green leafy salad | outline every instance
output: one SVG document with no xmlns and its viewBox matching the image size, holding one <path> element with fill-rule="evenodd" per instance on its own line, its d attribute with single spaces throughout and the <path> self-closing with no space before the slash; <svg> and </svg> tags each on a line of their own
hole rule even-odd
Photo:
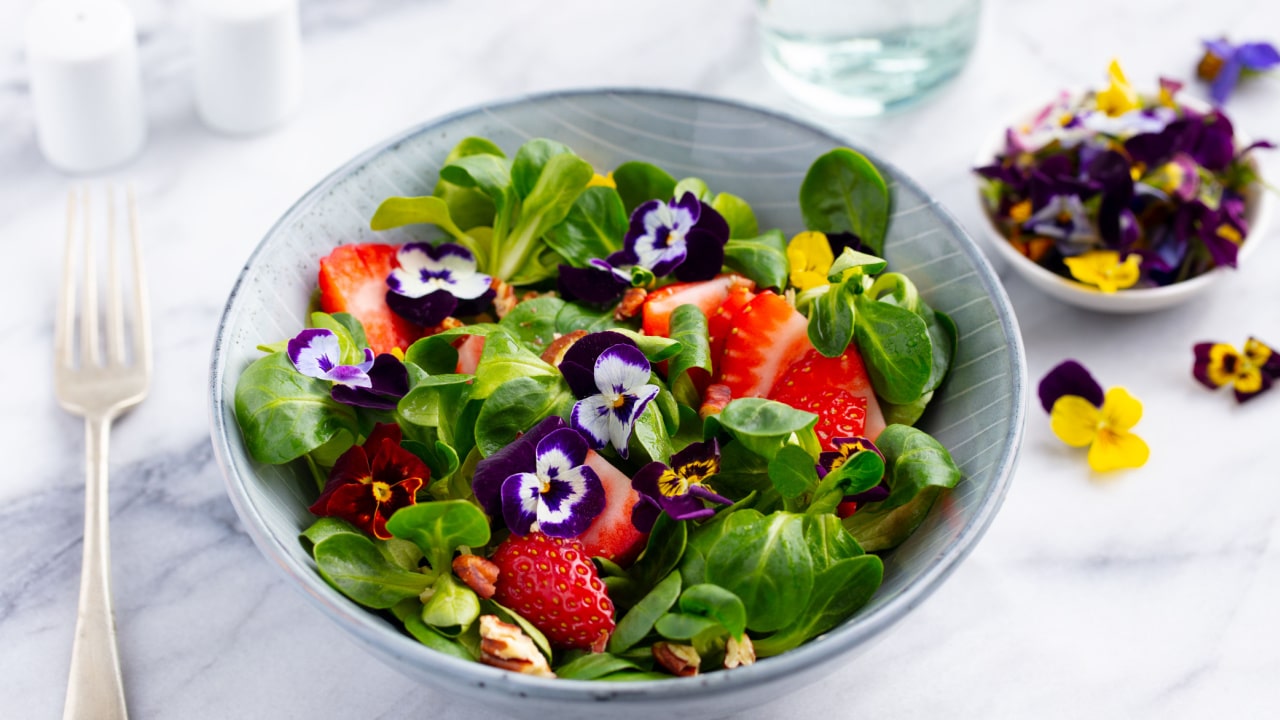
<svg viewBox="0 0 1280 720">
<path fill-rule="evenodd" d="M 489 140 L 468 137 L 448 155 L 430 196 L 388 198 L 370 220 L 374 231 L 416 224 L 434 225 L 431 242 L 342 244 L 319 262 L 317 300 L 306 329 L 263 350 L 237 381 L 235 411 L 247 448 L 261 464 L 298 463 L 315 478 L 314 524 L 300 537 L 327 583 L 440 653 L 521 673 L 564 678 L 612 680 L 659 679 L 739 667 L 789 650 L 837 626 L 869 601 L 883 580 L 881 553 L 902 543 L 961 474 L 943 445 L 913 426 L 947 376 L 959 336 L 950 318 L 928 307 L 908 277 L 888 270 L 882 257 L 891 204 L 890 190 L 873 164 L 853 150 L 838 148 L 815 159 L 797 192 L 806 230 L 789 238 L 779 229 L 761 229 L 748 201 L 642 162 L 626 162 L 605 175 L 558 141 L 531 139 L 510 157 Z"/>
</svg>

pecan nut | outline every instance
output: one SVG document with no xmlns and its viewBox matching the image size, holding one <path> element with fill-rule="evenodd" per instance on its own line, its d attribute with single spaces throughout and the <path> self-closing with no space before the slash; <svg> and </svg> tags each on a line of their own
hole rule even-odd
<svg viewBox="0 0 1280 720">
<path fill-rule="evenodd" d="M 489 560 L 479 556 L 470 554 L 460 555 L 452 561 L 453 572 L 470 588 L 481 598 L 488 599 L 492 597 L 496 590 L 495 584 L 499 574 L 499 567 Z"/>
<path fill-rule="evenodd" d="M 701 661 L 701 657 L 693 646 L 661 641 L 653 645 L 652 652 L 656 662 L 675 675 L 681 677 L 687 677 L 697 675 Z"/>
<path fill-rule="evenodd" d="M 544 677 L 555 677 L 545 657 L 530 638 L 517 626 L 503 622 L 493 615 L 483 615 L 479 618 L 481 640 L 479 661 L 484 664 L 516 672 Z"/>
<path fill-rule="evenodd" d="M 741 666 L 751 665 L 757 660 L 753 644 L 749 636 L 743 634 L 741 642 L 732 636 L 727 640 L 724 664 L 725 669 L 731 669 Z"/>
<path fill-rule="evenodd" d="M 491 287 L 495 292 L 495 296 L 493 300 L 494 310 L 499 319 L 503 318 L 509 312 L 518 304 L 514 289 L 511 285 L 495 277 L 491 282 Z"/>
<path fill-rule="evenodd" d="M 546 348 L 541 355 L 541 359 L 554 366 L 558 367 L 570 347 L 580 339 L 589 333 L 585 330 L 579 329 L 556 337 Z"/>
<path fill-rule="evenodd" d="M 644 288 L 636 287 L 631 287 L 626 290 L 615 311 L 614 315 L 614 319 L 620 322 L 627 320 L 635 316 L 641 309 L 647 296 L 647 292 Z"/>
</svg>

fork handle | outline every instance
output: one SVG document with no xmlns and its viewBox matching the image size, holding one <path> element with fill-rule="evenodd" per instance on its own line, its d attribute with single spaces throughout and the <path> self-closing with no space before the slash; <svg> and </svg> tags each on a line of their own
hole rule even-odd
<svg viewBox="0 0 1280 720">
<path fill-rule="evenodd" d="M 110 417 L 87 417 L 86 423 L 86 499 L 82 575 L 76 627 L 63 720 L 125 720 L 127 715 L 117 646 L 110 588 L 108 506 L 108 440 L 111 421 Z"/>
</svg>

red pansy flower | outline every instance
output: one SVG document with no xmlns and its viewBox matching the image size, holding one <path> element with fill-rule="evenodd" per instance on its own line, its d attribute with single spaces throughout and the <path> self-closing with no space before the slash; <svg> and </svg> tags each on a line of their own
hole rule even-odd
<svg viewBox="0 0 1280 720">
<path fill-rule="evenodd" d="M 324 491 L 310 509 L 314 515 L 339 517 L 380 539 L 392 538 L 386 527 L 387 520 L 397 509 L 416 503 L 416 493 L 429 479 L 430 471 L 420 459 L 401 446 L 402 432 L 397 424 L 378 424 L 362 446 L 354 446 L 342 455 L 333 467 Z"/>
</svg>

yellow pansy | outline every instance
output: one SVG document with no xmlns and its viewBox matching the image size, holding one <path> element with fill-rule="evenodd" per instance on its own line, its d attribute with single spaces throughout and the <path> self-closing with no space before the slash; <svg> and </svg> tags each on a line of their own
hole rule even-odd
<svg viewBox="0 0 1280 720">
<path fill-rule="evenodd" d="M 1142 404 L 1123 388 L 1117 387 L 1107 391 L 1101 409 L 1080 396 L 1065 395 L 1057 399 L 1051 411 L 1051 429 L 1062 441 L 1073 447 L 1089 447 L 1088 460 L 1091 468 L 1097 472 L 1140 467 L 1149 459 L 1149 449 L 1144 440 L 1129 431 L 1141 420 Z"/>
<path fill-rule="evenodd" d="M 1123 72 L 1117 60 L 1113 59 L 1109 67 L 1108 72 L 1110 83 L 1109 87 L 1096 93 L 1097 108 L 1112 118 L 1140 108 L 1141 104 L 1137 93 L 1130 84 Z"/>
<path fill-rule="evenodd" d="M 595 173 L 590 181 L 588 182 L 587 187 L 606 187 L 616 189 L 616 183 L 613 177 L 613 173 L 610 172 L 606 175 L 602 175 Z"/>
<path fill-rule="evenodd" d="M 824 233 L 812 231 L 798 233 L 788 244 L 786 253 L 790 268 L 790 284 L 802 291 L 829 284 L 827 274 L 835 260 L 829 241 Z"/>
<path fill-rule="evenodd" d="M 1119 252 L 1107 250 L 1093 250 L 1078 256 L 1065 258 L 1064 261 L 1074 278 L 1084 284 L 1095 286 L 1103 293 L 1113 293 L 1120 289 L 1132 287 L 1140 278 L 1140 256 L 1132 253 L 1121 262 Z"/>
</svg>

